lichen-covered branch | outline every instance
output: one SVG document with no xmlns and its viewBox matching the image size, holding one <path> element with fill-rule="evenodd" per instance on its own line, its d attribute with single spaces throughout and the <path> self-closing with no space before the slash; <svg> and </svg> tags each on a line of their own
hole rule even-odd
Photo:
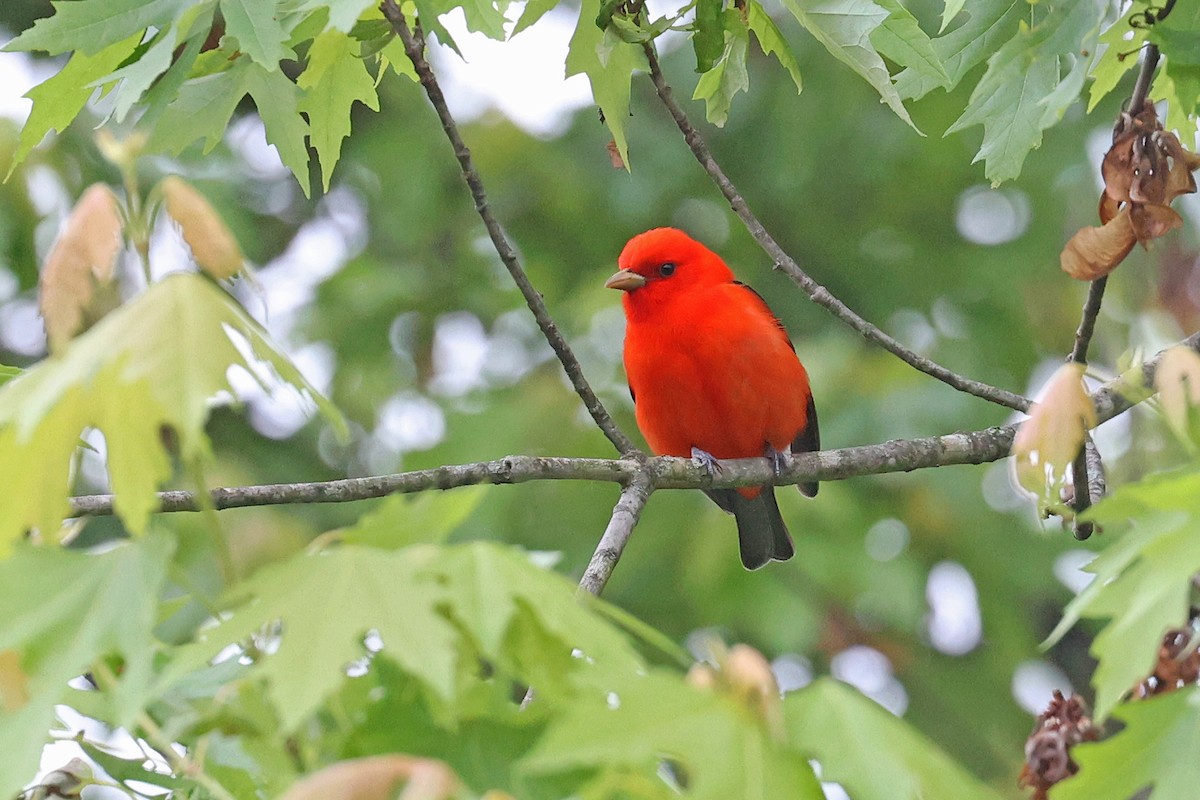
<svg viewBox="0 0 1200 800">
<path fill-rule="evenodd" d="M 841 480 L 855 477 L 955 465 L 988 463 L 1007 457 L 1017 424 L 968 432 L 796 454 L 787 468 L 777 475 L 763 458 L 721 461 L 722 470 L 715 476 L 690 459 L 664 457 L 611 459 L 546 457 L 515 455 L 501 459 L 388 475 L 317 482 L 218 488 L 211 491 L 212 505 L 217 509 L 267 505 L 342 502 L 376 498 L 395 493 L 408 493 L 481 484 L 512 484 L 540 480 L 606 481 L 628 486 L 642 473 L 649 475 L 652 489 L 710 488 Z M 1117 416 L 1153 394 L 1154 376 L 1161 354 L 1098 388 L 1092 395 L 1100 423 Z M 113 495 L 91 495 L 71 498 L 73 515 L 112 515 Z M 200 511 L 195 494 L 186 491 L 160 492 L 160 512 Z M 1200 331 L 1177 344 L 1200 353 Z"/>
<path fill-rule="evenodd" d="M 623 490 L 614 508 L 609 522 L 580 581 L 579 588 L 596 596 L 600 595 L 620 558 L 645 505 L 654 488 L 650 472 L 644 470 L 636 473 Z"/>
</svg>

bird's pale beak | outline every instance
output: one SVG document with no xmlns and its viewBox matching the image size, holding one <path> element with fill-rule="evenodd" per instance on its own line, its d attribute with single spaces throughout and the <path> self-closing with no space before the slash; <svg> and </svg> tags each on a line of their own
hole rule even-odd
<svg viewBox="0 0 1200 800">
<path fill-rule="evenodd" d="M 646 278 L 638 273 L 628 270 L 623 269 L 611 276 L 605 283 L 605 288 L 618 289 L 624 291 L 630 291 L 644 286 L 646 282 Z"/>
</svg>

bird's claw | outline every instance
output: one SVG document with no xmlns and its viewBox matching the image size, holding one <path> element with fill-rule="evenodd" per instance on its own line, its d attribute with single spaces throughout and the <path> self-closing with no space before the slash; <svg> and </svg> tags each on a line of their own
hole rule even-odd
<svg viewBox="0 0 1200 800">
<path fill-rule="evenodd" d="M 692 458 L 710 477 L 714 477 L 723 471 L 718 459 L 708 452 L 696 447 L 692 447 L 691 454 Z"/>
<path fill-rule="evenodd" d="M 788 453 L 778 450 L 769 442 L 764 445 L 764 457 L 768 459 L 776 476 L 783 474 L 789 466 L 790 459 Z"/>
</svg>

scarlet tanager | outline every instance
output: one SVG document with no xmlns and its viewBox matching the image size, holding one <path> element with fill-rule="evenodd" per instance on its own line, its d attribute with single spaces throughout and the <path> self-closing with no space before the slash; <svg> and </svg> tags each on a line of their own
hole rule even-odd
<svg viewBox="0 0 1200 800">
<path fill-rule="evenodd" d="M 605 287 L 622 290 L 627 325 L 623 357 L 639 428 L 655 454 L 694 458 L 713 471 L 717 459 L 768 457 L 778 471 L 784 464 L 782 453 L 820 450 L 818 421 L 807 375 L 783 326 L 757 292 L 735 279 L 733 272 L 717 254 L 679 230 L 660 227 L 631 238 L 618 258 L 619 271 L 608 279 Z M 793 542 L 781 517 L 772 486 L 704 490 L 716 504 L 736 517 L 742 565 L 755 570 L 773 559 L 783 561 L 794 556 Z M 816 496 L 818 483 L 800 484 L 802 494 Z"/>
</svg>

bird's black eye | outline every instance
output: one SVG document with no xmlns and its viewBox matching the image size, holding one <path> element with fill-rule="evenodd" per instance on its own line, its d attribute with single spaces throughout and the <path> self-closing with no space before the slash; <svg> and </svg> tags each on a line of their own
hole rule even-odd
<svg viewBox="0 0 1200 800">
<path fill-rule="evenodd" d="M 659 274 L 663 277 L 670 277 L 676 271 L 676 265 L 670 262 L 662 264 L 659 268 Z"/>
</svg>

